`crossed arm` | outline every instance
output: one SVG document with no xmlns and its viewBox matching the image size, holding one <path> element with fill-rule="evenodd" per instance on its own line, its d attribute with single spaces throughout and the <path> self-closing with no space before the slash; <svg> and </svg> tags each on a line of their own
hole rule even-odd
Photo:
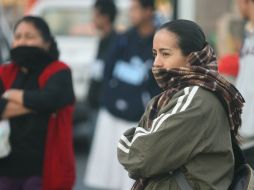
<svg viewBox="0 0 254 190">
<path fill-rule="evenodd" d="M 64 70 L 58 72 L 49 78 L 45 86 L 41 89 L 21 90 L 23 89 L 10 89 L 2 93 L 2 97 L 0 99 L 0 109 L 2 114 L 2 118 L 9 118 L 30 113 L 35 112 L 53 113 L 60 108 L 64 106 L 74 102 L 74 94 L 72 85 L 71 72 L 68 70 Z M 1 83 L 0 85 L 0 93 L 1 91 Z"/>
<path fill-rule="evenodd" d="M 3 119 L 7 119 L 13 117 L 26 114 L 31 112 L 33 111 L 27 108 L 23 105 L 23 94 L 24 94 L 23 90 L 12 89 L 5 91 L 5 93 L 1 97 L 7 100 L 7 103 L 3 112 L 2 113 L 2 117 Z"/>
</svg>

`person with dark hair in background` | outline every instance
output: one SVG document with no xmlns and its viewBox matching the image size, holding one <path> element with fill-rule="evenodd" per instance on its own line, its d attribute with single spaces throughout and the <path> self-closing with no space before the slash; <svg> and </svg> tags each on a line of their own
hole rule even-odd
<svg viewBox="0 0 254 190">
<path fill-rule="evenodd" d="M 208 43 L 202 30 L 196 23 L 186 20 L 175 20 L 164 24 L 155 34 L 153 44 L 153 52 L 154 56 L 153 73 L 158 84 L 164 91 L 150 101 L 137 127 L 129 129 L 122 135 L 118 144 L 118 158 L 120 162 L 128 172 L 130 177 L 137 180 L 131 190 L 145 190 L 164 189 L 177 190 L 181 189 L 224 190 L 228 189 L 233 179 L 235 163 L 231 137 L 233 141 L 238 134 L 238 130 L 241 124 L 241 120 L 240 115 L 244 100 L 236 88 L 219 74 L 217 70 L 216 56 L 214 51 Z"/>
<path fill-rule="evenodd" d="M 9 121 L 10 127 L 10 139 L 11 151 L 9 155 L 0 159 L 0 190 L 49 190 L 54 189 L 71 190 L 74 184 L 75 174 L 73 145 L 72 136 L 72 116 L 74 99 L 74 94 L 72 84 L 71 72 L 68 66 L 59 60 L 59 52 L 55 41 L 46 22 L 41 17 L 25 16 L 16 23 L 14 30 L 14 37 L 11 52 L 11 63 L 1 65 L 0 70 L 0 92 L 2 95 L 0 101 L 0 108 L 1 118 Z"/>
<path fill-rule="evenodd" d="M 246 21 L 244 38 L 243 41 L 243 45 L 240 52 L 240 56 L 239 71 L 238 75 L 236 79 L 236 86 L 243 95 L 246 102 L 244 109 L 243 107 L 242 121 L 242 125 L 240 133 L 244 138 L 254 137 L 254 94 L 253 80 L 254 80 L 253 74 L 254 70 L 254 13 L 254 0 L 238 0 L 237 2 L 241 14 Z M 254 166 L 254 164 L 251 165 Z"/>
<path fill-rule="evenodd" d="M 105 61 L 108 55 L 110 50 L 113 43 L 117 39 L 117 34 L 114 28 L 114 22 L 116 18 L 117 14 L 117 9 L 115 4 L 113 0 L 97 0 L 94 5 L 93 12 L 93 22 L 100 35 L 100 39 L 98 47 L 96 60 L 92 63 L 91 68 L 91 75 L 90 84 L 88 92 L 87 102 L 89 106 L 89 119 L 92 126 L 92 130 L 94 130 L 98 111 L 100 104 L 101 94 L 101 90 L 104 77 L 103 74 L 105 65 Z"/>
<path fill-rule="evenodd" d="M 254 116 L 253 118 L 254 110 L 254 91 L 253 84 L 254 76 L 253 78 L 254 66 L 254 25 L 254 0 L 237 0 L 237 4 L 240 12 L 245 22 L 243 41 L 242 46 L 240 50 L 239 65 L 239 70 L 238 75 L 236 79 L 236 86 L 243 95 L 246 102 L 243 109 L 242 118 L 242 126 L 240 129 L 240 134 L 243 138 L 244 144 L 243 142 L 244 152 L 247 160 L 250 165 L 254 168 L 254 156 L 253 152 L 254 150 L 253 146 L 248 146 L 249 142 L 251 145 L 254 137 Z"/>
<path fill-rule="evenodd" d="M 121 190 L 130 189 L 133 182 L 129 177 L 117 160 L 116 144 L 122 133 L 129 128 L 136 125 L 144 110 L 149 100 L 160 91 L 154 79 L 153 79 L 151 70 L 153 57 L 152 56 L 152 42 L 154 33 L 156 29 L 154 22 L 154 13 L 155 7 L 154 0 L 131 0 L 130 9 L 130 17 L 133 27 L 118 37 L 111 50 L 105 65 L 102 93 L 102 105 L 99 112 L 93 140 L 90 153 L 87 164 L 85 179 L 85 184 L 90 187 L 108 189 L 117 189 Z"/>
</svg>

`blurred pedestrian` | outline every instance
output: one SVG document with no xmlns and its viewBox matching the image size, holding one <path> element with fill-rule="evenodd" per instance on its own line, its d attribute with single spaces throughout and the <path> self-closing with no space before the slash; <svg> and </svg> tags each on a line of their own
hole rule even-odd
<svg viewBox="0 0 254 190">
<path fill-rule="evenodd" d="M 250 137 L 254 137 L 254 116 L 253 118 L 254 110 L 254 89 L 253 85 L 254 75 L 253 76 L 254 68 L 254 12 L 254 0 L 237 0 L 238 6 L 241 14 L 246 21 L 244 38 L 243 43 L 240 54 L 240 58 L 239 71 L 238 76 L 236 80 L 236 86 L 243 95 L 246 102 L 243 109 L 242 118 L 242 126 L 240 130 L 241 135 L 246 138 Z"/>
<path fill-rule="evenodd" d="M 91 75 L 90 84 L 88 92 L 87 102 L 89 106 L 89 120 L 91 125 L 94 130 L 98 111 L 100 104 L 101 94 L 101 90 L 104 76 L 103 76 L 105 64 L 105 61 L 108 55 L 112 45 L 115 40 L 116 40 L 117 34 L 114 28 L 114 22 L 117 15 L 117 9 L 115 4 L 113 0 L 97 0 L 94 5 L 93 14 L 93 22 L 95 26 L 99 33 L 100 39 L 98 47 L 96 59 L 91 66 Z"/>
<path fill-rule="evenodd" d="M 117 189 L 122 190 L 130 188 L 133 181 L 128 177 L 127 173 L 117 161 L 117 142 L 122 132 L 131 127 L 136 125 L 143 112 L 148 101 L 155 95 L 159 93 L 159 89 L 155 81 L 152 76 L 151 68 L 152 64 L 152 42 L 154 33 L 156 29 L 154 23 L 154 0 L 131 0 L 130 11 L 130 17 L 133 27 L 123 34 L 119 36 L 110 53 L 105 65 L 103 86 L 102 95 L 102 107 L 99 112 L 97 123 L 90 153 L 87 164 L 85 180 L 85 184 L 91 187 L 107 189 Z"/>
<path fill-rule="evenodd" d="M 11 62 L 0 66 L 0 91 L 2 95 L 0 102 L 0 108 L 1 118 L 9 121 L 11 130 L 10 135 L 11 152 L 8 156 L 0 159 L 0 190 L 47 190 L 58 189 L 69 190 L 73 187 L 75 175 L 73 146 L 72 137 L 72 116 L 74 97 L 71 75 L 71 71 L 67 65 L 58 60 L 59 54 L 56 43 L 47 24 L 42 18 L 30 16 L 25 16 L 17 22 L 14 28 L 14 37 L 11 52 Z"/>
<path fill-rule="evenodd" d="M 228 189 L 234 176 L 234 157 L 231 139 L 231 133 L 237 136 L 239 127 L 241 123 L 240 114 L 243 103 L 243 99 L 239 93 L 232 84 L 219 75 L 217 69 L 216 56 L 214 51 L 208 43 L 202 30 L 196 23 L 186 20 L 176 20 L 165 24 L 155 33 L 153 44 L 154 62 L 153 73 L 158 85 L 165 91 L 159 95 L 154 97 L 149 103 L 145 112 L 137 126 L 127 130 L 120 139 L 118 146 L 118 159 L 128 172 L 130 177 L 137 180 L 132 189 L 137 190 L 146 189 L 144 190 L 165 189 L 175 190 L 182 189 Z M 184 181 L 186 186 L 182 188 Z"/>
</svg>

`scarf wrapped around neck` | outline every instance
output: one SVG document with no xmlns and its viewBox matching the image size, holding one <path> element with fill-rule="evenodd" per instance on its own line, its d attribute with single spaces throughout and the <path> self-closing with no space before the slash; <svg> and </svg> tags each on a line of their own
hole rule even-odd
<svg viewBox="0 0 254 190">
<path fill-rule="evenodd" d="M 236 136 L 238 134 L 238 130 L 241 125 L 241 116 L 244 100 L 242 96 L 236 88 L 219 74 L 217 68 L 216 56 L 213 49 L 207 44 L 201 51 L 190 53 L 187 67 L 176 68 L 172 69 L 163 69 L 154 67 L 152 70 L 155 78 L 158 84 L 164 91 L 160 95 L 156 97 L 153 104 L 148 112 L 149 117 L 148 118 L 147 126 L 143 126 L 150 130 L 152 121 L 157 117 L 160 110 L 165 106 L 166 106 L 174 94 L 180 90 L 188 86 L 199 86 L 212 92 L 219 98 L 227 112 L 230 125 L 231 129 Z M 143 190 L 147 183 L 147 179 L 138 179 L 134 184 L 131 190 Z"/>
</svg>

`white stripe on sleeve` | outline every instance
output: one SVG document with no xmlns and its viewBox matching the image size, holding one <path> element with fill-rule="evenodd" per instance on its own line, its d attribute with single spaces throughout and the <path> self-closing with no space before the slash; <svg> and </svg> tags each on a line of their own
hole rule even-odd
<svg viewBox="0 0 254 190">
<path fill-rule="evenodd" d="M 123 135 L 121 138 L 122 141 L 129 147 L 133 144 L 135 140 L 141 136 L 144 136 L 155 132 L 161 127 L 162 123 L 166 120 L 171 116 L 177 113 L 177 111 L 181 106 L 183 103 L 184 98 L 188 95 L 187 99 L 185 103 L 178 113 L 179 112 L 185 111 L 190 104 L 197 91 L 199 87 L 198 86 L 194 86 L 190 93 L 190 88 L 188 87 L 185 88 L 184 91 L 185 94 L 179 97 L 176 104 L 171 113 L 166 114 L 162 114 L 157 118 L 153 121 L 153 125 L 151 131 L 148 131 L 143 128 L 139 127 L 136 128 L 135 134 L 131 142 Z M 122 150 L 123 152 L 128 153 L 129 153 L 129 148 L 126 147 L 119 142 L 118 144 L 118 148 Z M 156 121 L 160 120 L 159 121 L 159 122 Z"/>
<path fill-rule="evenodd" d="M 185 104 L 181 109 L 180 112 L 185 111 L 187 107 L 188 107 L 191 102 L 199 87 L 197 86 L 195 86 L 192 90 Z"/>
<path fill-rule="evenodd" d="M 118 144 L 118 148 L 124 152 L 128 154 L 129 153 L 129 149 L 124 146 L 119 142 Z"/>
</svg>

